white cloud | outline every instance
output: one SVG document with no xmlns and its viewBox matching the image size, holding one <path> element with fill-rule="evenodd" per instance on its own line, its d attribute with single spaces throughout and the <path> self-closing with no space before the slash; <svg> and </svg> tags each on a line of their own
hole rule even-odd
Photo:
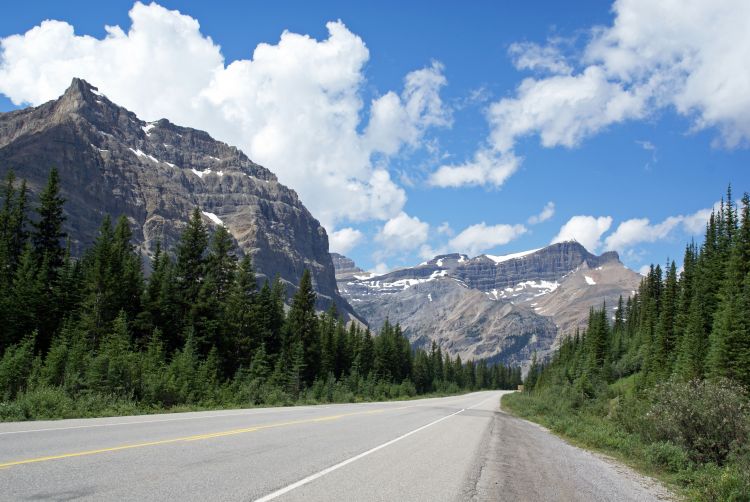
<svg viewBox="0 0 750 502">
<path fill-rule="evenodd" d="M 384 262 L 380 262 L 375 265 L 375 266 L 370 272 L 377 275 L 382 275 L 387 273 L 390 271 L 390 267 L 385 263 Z"/>
<path fill-rule="evenodd" d="M 450 187 L 488 185 L 501 186 L 518 168 L 520 159 L 511 153 L 503 154 L 487 149 L 483 149 L 476 152 L 473 160 L 459 165 L 442 165 L 430 176 L 429 183 L 434 186 L 443 187 Z"/>
<path fill-rule="evenodd" d="M 518 87 L 516 97 L 503 99 L 490 106 L 489 118 L 492 129 L 490 140 L 494 148 L 503 152 L 512 150 L 518 138 L 531 134 L 538 134 L 544 147 L 560 146 L 573 147 L 579 144 L 582 140 L 609 125 L 629 119 L 640 118 L 645 114 L 646 96 L 638 90 L 627 89 L 623 84 L 610 81 L 603 69 L 597 66 L 592 66 L 575 75 L 557 75 L 542 79 L 526 78 Z"/>
<path fill-rule="evenodd" d="M 490 150 L 495 156 L 512 155 L 519 138 L 537 134 L 543 147 L 573 147 L 610 126 L 632 120 L 643 119 L 654 113 L 670 108 L 691 121 L 691 130 L 718 129 L 717 144 L 730 148 L 750 144 L 750 77 L 746 64 L 750 57 L 750 31 L 746 28 L 750 15 L 750 3 L 745 0 L 726 0 L 715 2 L 668 0 L 656 2 L 652 0 L 618 0 L 613 5 L 614 21 L 611 26 L 591 28 L 591 38 L 575 61 L 563 58 L 555 41 L 543 46 L 531 43 L 512 44 L 509 53 L 518 69 L 544 71 L 552 75 L 523 79 L 513 96 L 501 99 L 490 106 L 488 115 L 491 131 L 487 143 L 480 146 L 479 152 Z M 433 183 L 440 186 L 455 186 L 464 178 L 463 184 L 499 185 L 495 180 L 463 172 L 463 177 L 447 177 L 452 183 Z M 442 179 L 452 173 L 438 171 Z"/>
<path fill-rule="evenodd" d="M 657 150 L 656 146 L 651 142 L 647 140 L 637 140 L 636 143 L 637 144 L 643 148 L 644 150 L 653 152 Z"/>
<path fill-rule="evenodd" d="M 615 232 L 608 236 L 605 242 L 605 247 L 608 249 L 621 251 L 637 243 L 646 242 L 654 242 L 666 238 L 674 228 L 681 223 L 681 219 L 677 217 L 670 217 L 658 224 L 652 225 L 648 218 L 639 218 L 627 220 L 619 224 Z"/>
<path fill-rule="evenodd" d="M 608 216 L 597 217 L 581 215 L 571 217 L 562 227 L 551 243 L 555 243 L 573 240 L 578 242 L 591 252 L 595 252 L 601 245 L 601 236 L 608 231 L 612 223 L 612 217 Z"/>
<path fill-rule="evenodd" d="M 443 235 L 452 236 L 454 232 L 452 228 L 448 222 L 444 222 L 438 226 L 437 230 L 438 234 Z"/>
<path fill-rule="evenodd" d="M 433 248 L 433 247 L 427 244 L 423 244 L 419 250 L 419 257 L 425 260 L 428 260 L 438 255 L 447 253 L 444 247 Z"/>
<path fill-rule="evenodd" d="M 429 232 L 429 224 L 421 221 L 416 217 L 412 217 L 402 212 L 395 217 L 388 220 L 379 231 L 375 237 L 375 240 L 380 243 L 383 249 L 378 254 L 385 254 L 401 251 L 408 251 L 416 249 L 426 242 Z"/>
<path fill-rule="evenodd" d="M 641 266 L 639 270 L 639 274 L 643 276 L 647 276 L 650 272 L 651 265 L 644 265 L 642 266 Z"/>
<path fill-rule="evenodd" d="M 448 126 L 451 122 L 450 114 L 441 101 L 439 91 L 448 82 L 443 74 L 443 65 L 434 61 L 431 66 L 408 74 L 405 81 L 405 88 L 401 96 L 391 91 L 372 102 L 370 119 L 365 134 L 365 140 L 373 151 L 378 151 L 388 155 L 396 154 L 402 145 L 417 146 L 426 128 L 434 126 Z"/>
<path fill-rule="evenodd" d="M 356 229 L 349 227 L 332 232 L 329 236 L 329 247 L 330 251 L 342 254 L 345 254 L 362 242 L 364 236 L 362 232 Z"/>
<path fill-rule="evenodd" d="M 569 74 L 572 69 L 556 44 L 541 45 L 529 42 L 518 42 L 510 45 L 508 52 L 512 59 L 515 67 L 520 70 L 526 70 L 543 71 L 558 74 Z"/>
<path fill-rule="evenodd" d="M 692 214 L 686 215 L 671 216 L 657 224 L 651 224 L 649 218 L 634 218 L 620 223 L 615 231 L 606 238 L 605 245 L 606 249 L 616 250 L 621 252 L 637 244 L 644 243 L 650 243 L 665 239 L 676 229 L 681 227 L 689 234 L 700 234 L 704 231 L 713 208 L 699 210 Z"/>
<path fill-rule="evenodd" d="M 684 230 L 691 235 L 701 235 L 705 233 L 708 221 L 712 212 L 718 213 L 721 209 L 721 201 L 716 201 L 711 208 L 707 208 L 701 209 L 691 214 L 680 216 Z"/>
<path fill-rule="evenodd" d="M 548 220 L 555 214 L 555 206 L 554 202 L 550 201 L 544 207 L 541 212 L 537 215 L 532 215 L 528 220 L 528 224 L 533 225 L 538 224 Z"/>
<path fill-rule="evenodd" d="M 28 103 L 36 105 L 59 96 L 75 77 L 85 78 L 113 100 L 148 120 L 165 117 L 178 124 L 204 129 L 223 141 L 240 146 L 250 158 L 276 172 L 281 182 L 295 189 L 307 207 L 330 230 L 347 221 L 386 220 L 399 214 L 407 199 L 404 191 L 391 177 L 383 160 L 374 165 L 373 156 L 394 156 L 405 146 L 415 148 L 428 128 L 449 126 L 451 118 L 438 93 L 446 83 L 441 64 L 435 63 L 406 75 L 402 92 L 389 91 L 373 101 L 368 111 L 361 98 L 366 85 L 365 66 L 370 56 L 364 41 L 339 21 L 327 23 L 328 37 L 322 40 L 286 31 L 275 44 L 260 43 L 249 58 L 226 63 L 219 46 L 201 32 L 197 20 L 153 3 L 148 5 L 137 2 L 129 12 L 133 24 L 126 33 L 121 27 L 107 27 L 104 39 L 76 35 L 72 25 L 59 21 L 45 21 L 25 33 L 0 39 L 0 91 L 17 104 Z"/>
<path fill-rule="evenodd" d="M 449 241 L 448 247 L 455 252 L 464 253 L 474 257 L 482 252 L 508 243 L 527 232 L 527 229 L 522 225 L 510 225 L 506 224 L 488 225 L 484 222 L 469 226 Z"/>
</svg>

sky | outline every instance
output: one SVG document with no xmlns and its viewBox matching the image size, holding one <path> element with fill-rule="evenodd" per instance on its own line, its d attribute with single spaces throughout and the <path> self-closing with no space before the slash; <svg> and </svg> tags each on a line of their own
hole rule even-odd
<svg viewBox="0 0 750 502">
<path fill-rule="evenodd" d="M 83 77 L 112 100 L 150 121 L 164 117 L 180 125 L 195 127 L 238 147 L 292 188 L 328 232 L 332 249 L 353 258 L 361 268 L 381 272 L 418 263 L 439 253 L 507 254 L 574 238 L 593 253 L 617 250 L 625 264 L 635 270 L 672 259 L 680 263 L 686 242 L 701 239 L 707 217 L 732 184 L 735 200 L 750 189 L 750 32 L 746 28 L 750 10 L 747 0 L 576 2 L 574 10 L 565 2 L 334 2 L 145 2 L 15 2 L 0 19 L 0 112 L 43 103 L 62 94 L 73 77 Z"/>
</svg>

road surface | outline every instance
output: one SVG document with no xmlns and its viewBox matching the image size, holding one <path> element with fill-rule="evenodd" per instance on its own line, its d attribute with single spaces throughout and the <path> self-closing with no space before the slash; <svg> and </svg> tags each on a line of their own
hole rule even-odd
<svg viewBox="0 0 750 502">
<path fill-rule="evenodd" d="M 662 487 L 617 464 L 567 444 L 539 427 L 499 411 L 500 391 L 490 391 L 459 396 L 411 401 L 205 412 L 110 418 L 0 424 L 0 500 L 218 500 L 341 501 L 564 500 L 660 500 L 670 496 Z"/>
</svg>

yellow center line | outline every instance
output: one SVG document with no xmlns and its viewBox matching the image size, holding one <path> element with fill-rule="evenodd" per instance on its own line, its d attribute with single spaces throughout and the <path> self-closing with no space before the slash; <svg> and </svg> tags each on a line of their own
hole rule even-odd
<svg viewBox="0 0 750 502">
<path fill-rule="evenodd" d="M 64 459 L 139 448 L 182 442 L 188 442 L 253 432 L 262 430 L 297 425 L 333 421 L 352 416 L 380 413 L 385 411 L 398 410 L 409 407 L 405 406 L 397 408 L 383 408 L 314 418 L 272 423 L 211 433 L 201 434 L 168 439 L 144 442 L 91 450 L 40 457 L 10 462 L 0 463 L 0 469 L 21 465 Z"/>
</svg>

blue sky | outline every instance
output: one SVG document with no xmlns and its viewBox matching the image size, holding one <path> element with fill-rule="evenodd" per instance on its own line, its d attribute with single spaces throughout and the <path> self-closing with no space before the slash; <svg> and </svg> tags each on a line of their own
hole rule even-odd
<svg viewBox="0 0 750 502">
<path fill-rule="evenodd" d="M 333 236 L 334 245 L 366 269 L 385 269 L 417 263 L 433 253 L 455 251 L 500 254 L 544 246 L 555 238 L 577 238 L 594 252 L 617 249 L 627 265 L 636 270 L 649 263 L 681 258 L 685 243 L 702 227 L 702 219 L 731 182 L 737 195 L 750 188 L 748 141 L 750 130 L 748 38 L 741 19 L 748 19 L 748 4 L 683 8 L 680 3 L 631 1 L 617 3 L 579 2 L 573 10 L 562 2 L 379 3 L 366 6 L 356 2 L 164 2 L 147 6 L 125 2 L 26 2 L 7 7 L 0 21 L 0 111 L 40 103 L 61 93 L 74 75 L 84 77 L 115 101 L 151 120 L 165 116 L 177 123 L 203 128 L 218 138 L 237 145 L 293 187 Z M 67 31 L 64 24 L 41 24 L 46 18 L 64 22 L 74 28 Z M 551 205 L 542 222 L 531 220 Z M 122 32 L 105 31 L 105 25 L 121 27 Z"/>
</svg>

